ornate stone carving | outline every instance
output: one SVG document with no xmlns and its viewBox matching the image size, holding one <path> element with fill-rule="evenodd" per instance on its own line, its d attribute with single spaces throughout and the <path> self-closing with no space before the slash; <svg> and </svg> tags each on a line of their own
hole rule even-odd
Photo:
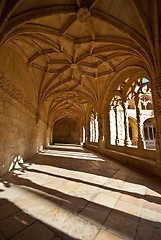
<svg viewBox="0 0 161 240">
<path fill-rule="evenodd" d="M 80 8 L 77 13 L 77 19 L 81 22 L 83 23 L 88 21 L 88 19 L 91 15 L 91 14 L 88 8 Z"/>
<path fill-rule="evenodd" d="M 76 63 L 72 63 L 70 66 L 71 69 L 76 69 L 78 67 Z"/>
</svg>

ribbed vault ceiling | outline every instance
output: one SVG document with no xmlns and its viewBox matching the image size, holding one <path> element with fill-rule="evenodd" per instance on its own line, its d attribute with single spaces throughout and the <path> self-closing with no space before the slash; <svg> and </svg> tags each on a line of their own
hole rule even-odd
<svg viewBox="0 0 161 240">
<path fill-rule="evenodd" d="M 97 111 L 101 110 L 107 97 L 118 83 L 131 75 L 136 77 L 140 74 L 150 78 L 150 71 L 155 69 L 157 61 L 150 43 L 153 34 L 149 29 L 148 24 L 150 13 L 150 4 L 146 1 L 122 0 L 116 1 L 99 0 L 43 1 L 32 1 L 19 0 L 15 1 L 2 1 L 1 6 L 3 10 L 1 13 L 1 46 L 6 45 L 14 49 L 24 60 L 32 76 L 38 101 L 38 112 L 46 105 L 48 109 L 48 121 L 55 121 L 64 117 L 68 117 L 76 119 L 80 118 L 85 115 L 90 106 L 94 105 Z M 8 21 L 4 21 L 7 17 Z"/>
</svg>

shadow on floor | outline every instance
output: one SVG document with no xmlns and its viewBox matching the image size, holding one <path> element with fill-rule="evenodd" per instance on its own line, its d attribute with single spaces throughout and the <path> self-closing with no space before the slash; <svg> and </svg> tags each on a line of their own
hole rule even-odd
<svg viewBox="0 0 161 240">
<path fill-rule="evenodd" d="M 28 179 L 22 178 L 20 173 L 20 177 L 17 173 L 12 172 L 8 178 L 6 177 L 2 179 L 2 182 L 8 182 L 8 187 L 14 184 L 14 185 L 23 186 L 28 188 L 30 192 L 32 192 L 42 198 L 48 199 L 49 200 L 60 207 L 66 211 L 70 212 L 76 216 L 80 216 L 81 218 L 86 219 L 92 222 L 94 221 L 96 225 L 103 225 L 112 232 L 120 233 L 118 235 L 126 239 L 134 239 L 138 228 L 141 225 L 149 226 L 151 230 L 150 234 L 156 230 L 159 235 L 161 234 L 161 223 L 156 221 L 151 221 L 147 219 L 141 218 L 129 213 L 107 207 L 103 205 L 89 201 L 81 197 L 77 197 L 69 195 L 60 191 L 43 186 L 35 183 Z M 3 226 L 4 226 L 0 220 L 1 231 L 4 232 Z M 36 234 L 39 234 L 39 230 L 35 227 Z M 66 235 L 64 239 L 73 239 L 75 238 L 70 238 Z M 51 232 L 57 232 L 54 228 Z M 63 233 L 59 231 L 58 234 L 62 235 Z M 58 212 L 58 221 L 60 216 Z M 44 226 L 50 229 L 50 226 Z M 150 238 L 155 239 L 159 240 L 159 238 Z M 43 222 L 39 222 L 39 226 Z M 62 216 L 62 218 L 65 214 L 65 211 Z M 19 238 L 12 238 L 17 240 Z M 69 221 L 66 218 L 65 221 Z M 32 234 L 30 232 L 26 234 Z M 10 222 L 12 225 L 12 220 Z M 47 237 L 43 239 L 48 239 Z"/>
<path fill-rule="evenodd" d="M 116 179 L 125 181 L 128 183 L 136 183 L 141 185 L 143 184 L 156 192 L 160 192 L 160 183 L 158 178 L 152 179 L 148 176 L 136 171 L 123 166 L 110 160 L 103 158 L 99 160 L 96 155 L 92 157 L 88 151 L 89 157 L 95 160 L 87 160 L 85 154 L 76 158 L 74 156 L 70 158 L 67 153 L 67 157 L 61 155 L 64 151 L 54 150 L 53 155 L 47 155 L 46 150 L 30 159 L 28 167 L 24 165 L 19 171 L 13 171 L 9 174 L 1 178 L 1 181 L 6 188 L 9 188 L 13 186 L 20 186 L 21 189 L 27 189 L 27 191 L 33 193 L 42 199 L 46 199 L 54 204 L 56 204 L 59 209 L 63 209 L 64 212 L 62 216 L 67 212 L 80 219 L 80 221 L 87 221 L 83 223 L 86 225 L 88 221 L 99 229 L 103 226 L 109 231 L 126 239 L 134 239 L 138 240 L 147 239 L 151 239 L 160 240 L 161 232 L 161 223 L 159 221 L 153 221 L 139 217 L 139 215 L 105 206 L 102 204 L 93 201 L 98 192 L 93 193 L 93 198 L 88 200 L 78 194 L 74 195 L 71 195 L 60 190 L 36 183 L 27 178 L 27 173 L 35 173 L 40 176 L 47 175 L 53 177 L 52 182 L 54 187 L 54 178 L 60 178 L 65 181 L 76 182 L 92 186 L 97 188 L 130 196 L 140 199 L 142 198 L 150 202 L 161 204 L 160 196 L 144 195 L 126 190 L 108 186 L 108 180 L 106 186 L 91 182 L 82 178 L 77 179 L 73 177 L 63 175 L 50 172 L 45 172 L 45 170 L 40 170 L 47 165 L 61 169 L 76 171 L 107 177 L 107 179 Z M 44 231 L 49 231 L 49 235 L 55 233 L 65 239 L 75 239 L 64 233 L 65 229 L 60 225 L 60 229 L 53 228 L 49 225 L 42 222 L 26 213 L 12 203 L 7 201 L 6 199 L 1 199 L 0 213 L 2 213 L 4 207 L 4 216 L 0 214 L 0 226 L 2 237 L 0 235 L 0 240 L 5 234 L 6 239 L 11 239 L 16 240 L 21 239 L 25 240 L 29 239 L 31 240 L 34 234 L 38 234 L 34 239 L 39 239 L 39 233 L 40 224 L 43 225 Z M 20 230 L 13 227 L 15 219 L 13 213 L 22 212 L 22 215 L 31 217 L 31 223 L 24 228 L 20 226 Z M 61 222 L 65 220 L 67 227 L 68 221 L 70 226 L 70 219 L 61 220 L 59 211 L 53 220 L 53 225 L 56 220 Z M 40 169 L 32 169 L 32 165 L 35 165 L 42 168 Z M 20 234 L 28 234 L 23 238 L 17 238 Z M 7 236 L 7 231 L 11 231 L 15 232 Z M 54 239 L 54 234 L 49 238 L 41 238 L 44 239 Z M 5 208 L 9 202 L 11 207 Z M 11 230 L 5 228 L 10 225 Z M 13 208 L 17 210 L 12 212 Z M 73 221 L 73 223 L 73 229 L 75 226 Z M 146 238 L 147 233 L 149 237 Z M 52 154 L 52 148 L 51 152 L 48 152 Z"/>
<path fill-rule="evenodd" d="M 136 198 L 141 199 L 143 198 L 143 195 L 138 193 L 131 192 L 124 190 L 119 189 L 106 186 L 90 182 L 90 180 L 88 181 L 83 180 L 70 177 L 68 177 L 56 174 L 48 173 L 47 172 L 35 169 L 30 169 L 26 167 L 24 170 L 25 171 L 41 174 L 46 174 L 53 177 L 62 178 L 62 179 L 71 181 L 85 184 L 100 188 L 101 189 L 107 190 L 124 194 L 124 195 L 128 195 Z M 156 196 L 146 195 L 145 199 L 150 202 L 157 203 L 157 204 L 161 204 L 161 198 Z"/>
<path fill-rule="evenodd" d="M 142 185 L 145 184 L 145 186 L 153 190 L 154 189 L 161 194 L 161 179 L 155 176 L 142 171 L 131 166 L 126 166 L 126 164 L 101 156 L 95 153 L 93 155 L 89 150 L 83 149 L 79 146 L 74 147 L 79 149 L 77 149 L 76 154 L 69 150 L 67 150 L 67 155 L 64 151 L 66 145 L 64 144 L 63 150 L 61 150 L 58 148 L 54 145 L 37 154 L 30 158 L 28 162 L 40 165 L 46 165 L 65 169 L 75 171 L 83 172 L 97 175 L 120 180 L 125 180 L 130 183 L 138 184 Z"/>
<path fill-rule="evenodd" d="M 42 240 L 60 239 L 69 240 L 75 239 L 77 238 L 72 238 L 63 232 L 61 232 L 58 230 L 44 223 L 38 219 L 35 218 L 29 214 L 25 212 L 14 204 L 6 199 L 2 198 L 1 200 L 0 198 L 0 208 L 1 212 L 0 217 L 0 239 L 3 240 L 9 239 L 14 240 L 21 240 L 19 239 L 28 240 L 33 240 L 37 239 Z"/>
</svg>

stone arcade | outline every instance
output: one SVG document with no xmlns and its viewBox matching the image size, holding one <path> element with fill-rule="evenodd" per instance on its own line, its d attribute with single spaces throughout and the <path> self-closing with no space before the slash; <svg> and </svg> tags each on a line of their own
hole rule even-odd
<svg viewBox="0 0 161 240">
<path fill-rule="evenodd" d="M 0 178 L 0 215 L 0 239 L 33 239 L 84 239 L 88 240 L 97 239 L 152 239 L 157 240 L 161 239 L 161 228 L 160 187 L 159 183 L 161 175 L 161 38 L 161 0 L 28 0 L 0 0 Z M 27 227 L 17 227 L 5 229 L 9 216 L 18 211 L 23 212 Z M 65 230 L 60 229 L 49 213 L 54 208 L 48 198 L 54 197 L 62 200 L 53 200 L 56 207 L 54 214 Z M 44 215 L 40 214 L 32 205 L 32 213 L 28 204 L 37 200 L 44 201 L 40 208 Z M 67 209 L 61 214 L 68 219 L 68 225 L 60 218 L 62 209 Z M 98 220 L 91 210 L 95 211 L 98 206 L 97 212 L 102 214 Z M 121 224 L 129 222 L 129 226 L 117 226 L 116 218 Z M 115 213 L 126 212 L 122 217 L 117 218 Z M 90 151 L 97 152 L 105 157 L 93 155 Z M 73 215 L 67 211 L 77 212 L 72 223 Z M 42 233 L 36 231 L 42 223 Z M 70 224 L 75 224 L 74 230 L 69 229 Z M 42 176 L 44 170 L 48 173 L 48 177 Z M 93 217 L 92 221 L 86 218 L 88 214 Z M 80 187 L 90 182 L 90 187 Z M 47 194 L 46 200 L 42 200 L 43 194 Z M 70 195 L 70 207 L 66 203 Z M 74 187 L 69 184 L 76 179 Z M 124 201 L 129 204 L 123 209 Z M 141 207 L 136 211 L 133 205 Z M 129 170 L 129 166 L 139 170 Z M 6 206 L 11 206 L 8 214 Z M 39 220 L 28 227 L 35 219 Z M 59 213 L 58 205 L 63 207 Z M 46 227 L 52 225 L 53 231 Z M 29 195 L 32 188 L 33 198 Z M 120 162 L 113 162 L 109 159 L 113 159 Z M 27 231 L 30 226 L 33 231 Z M 63 177 L 65 182 L 60 183 Z M 104 191 L 110 191 L 109 195 Z M 29 232 L 34 234 L 30 236 Z"/>
</svg>

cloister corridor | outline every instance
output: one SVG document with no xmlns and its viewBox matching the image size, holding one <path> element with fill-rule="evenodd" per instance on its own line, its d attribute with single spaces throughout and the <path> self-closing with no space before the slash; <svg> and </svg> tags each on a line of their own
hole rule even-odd
<svg viewBox="0 0 161 240">
<path fill-rule="evenodd" d="M 1 178 L 0 187 L 0 239 L 25 240 L 31 239 L 48 240 L 72 239 L 99 240 L 119 240 L 123 239 L 130 240 L 161 240 L 161 185 L 160 181 L 157 177 L 151 176 L 112 160 L 95 154 L 85 149 L 78 145 L 70 144 L 54 144 L 45 149 L 40 151 L 26 162 L 22 163 L 17 163 L 11 172 Z"/>
</svg>

